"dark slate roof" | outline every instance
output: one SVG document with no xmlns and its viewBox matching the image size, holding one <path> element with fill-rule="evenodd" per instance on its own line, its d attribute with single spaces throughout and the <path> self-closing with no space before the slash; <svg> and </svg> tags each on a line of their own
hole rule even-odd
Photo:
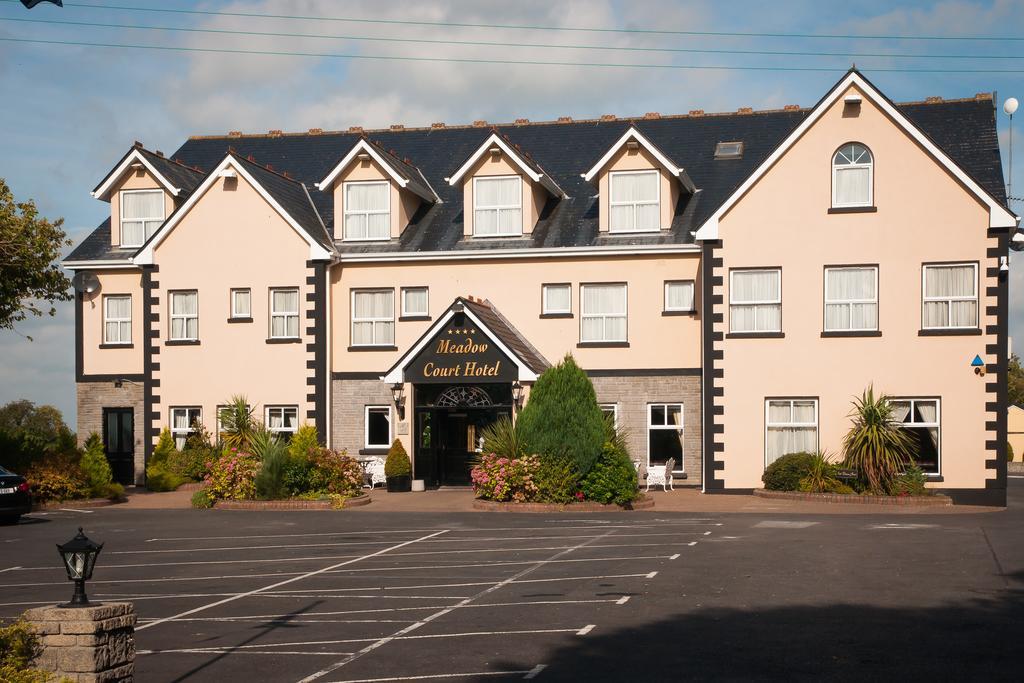
<svg viewBox="0 0 1024 683">
<path fill-rule="evenodd" d="M 182 191 L 182 196 L 188 196 L 201 184 L 205 177 L 205 172 L 189 167 L 178 161 L 159 155 L 144 148 L 138 147 L 138 151 L 153 165 L 155 169 L 171 183 Z"/>
<path fill-rule="evenodd" d="M 173 156 L 184 164 L 209 171 L 221 162 L 230 147 L 241 157 L 252 155 L 258 165 L 270 163 L 277 172 L 288 172 L 295 183 L 269 172 L 262 174 L 272 186 L 285 186 L 295 198 L 295 210 L 311 214 L 298 191 L 300 182 L 312 189 L 362 137 L 372 137 L 374 146 L 393 151 L 392 159 L 410 159 L 442 201 L 421 206 L 400 239 L 391 242 L 333 243 L 340 253 L 380 252 L 463 251 L 500 248 L 542 248 L 611 245 L 692 244 L 694 232 L 809 114 L 810 108 L 749 113 L 503 125 L 492 128 L 515 145 L 569 196 L 549 199 L 532 234 L 520 238 L 476 239 L 463 237 L 462 189 L 445 182 L 479 147 L 493 130 L 475 126 L 417 129 L 191 138 Z M 580 177 L 633 125 L 666 155 L 684 169 L 700 191 L 679 201 L 670 229 L 657 234 L 635 236 L 599 234 L 597 188 Z M 895 105 L 1002 205 L 1006 204 L 992 99 L 968 99 Z M 310 189 L 311 200 L 329 232 L 335 220 L 332 192 Z M 722 141 L 744 141 L 742 158 L 714 159 L 715 145 Z M 312 214 L 304 216 L 302 223 L 321 241 L 324 237 Z"/>
<path fill-rule="evenodd" d="M 75 247 L 64 260 L 71 261 L 88 261 L 125 260 L 134 255 L 137 249 L 133 248 L 125 249 L 111 245 L 111 220 L 109 216 L 104 222 Z"/>
<path fill-rule="evenodd" d="M 499 341 L 513 352 L 533 373 L 540 374 L 551 365 L 494 306 L 489 300 L 470 299 L 460 297 L 455 303 L 461 303 L 477 317 Z"/>
<path fill-rule="evenodd" d="M 381 145 L 373 140 L 364 137 L 365 141 L 376 149 L 387 164 L 401 177 L 408 181 L 407 189 L 424 198 L 433 201 L 437 200 L 437 195 L 429 184 L 421 171 L 408 160 L 400 158 L 392 151 L 386 149 Z"/>
<path fill-rule="evenodd" d="M 329 250 L 332 248 L 332 239 L 320 219 L 311 197 L 304 184 L 296 180 L 282 175 L 234 153 L 234 157 L 256 181 L 300 226 L 312 239 Z"/>
</svg>

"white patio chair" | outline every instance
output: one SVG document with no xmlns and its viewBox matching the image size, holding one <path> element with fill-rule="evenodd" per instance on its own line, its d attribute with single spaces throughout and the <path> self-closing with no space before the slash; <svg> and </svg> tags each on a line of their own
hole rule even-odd
<svg viewBox="0 0 1024 683">
<path fill-rule="evenodd" d="M 674 490 L 672 472 L 674 468 L 674 458 L 670 458 L 664 465 L 650 465 L 647 467 L 646 486 L 645 492 L 649 491 L 652 485 L 661 485 L 664 491 L 670 490 Z"/>
<path fill-rule="evenodd" d="M 378 484 L 386 484 L 385 467 L 385 462 L 383 458 L 379 457 L 374 457 L 368 461 L 365 471 L 368 476 L 369 482 L 369 488 L 373 488 Z"/>
</svg>

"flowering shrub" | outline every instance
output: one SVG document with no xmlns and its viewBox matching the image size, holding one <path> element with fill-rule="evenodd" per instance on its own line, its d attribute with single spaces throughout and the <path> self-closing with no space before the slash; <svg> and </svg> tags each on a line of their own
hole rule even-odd
<svg viewBox="0 0 1024 683">
<path fill-rule="evenodd" d="M 25 475 L 29 483 L 34 499 L 38 501 L 58 501 L 88 498 L 90 491 L 90 487 L 88 477 L 79 466 L 66 457 L 55 457 L 32 465 Z"/>
<path fill-rule="evenodd" d="M 347 455 L 345 451 L 337 451 L 325 448 L 321 448 L 310 452 L 309 461 L 312 467 L 308 474 L 308 485 L 310 490 L 350 496 L 357 494 L 361 488 L 363 480 L 363 469 L 355 459 Z"/>
<path fill-rule="evenodd" d="M 205 489 L 213 499 L 253 499 L 256 493 L 255 478 L 261 467 L 261 460 L 255 455 L 232 448 L 223 452 L 219 458 L 207 463 L 207 474 L 205 478 Z"/>
<path fill-rule="evenodd" d="M 540 467 L 540 459 L 535 455 L 522 456 L 514 459 L 491 453 L 480 456 L 478 463 L 472 468 L 471 476 L 476 496 L 485 500 L 500 501 L 527 502 L 534 500 L 538 492 L 538 487 L 534 479 Z"/>
</svg>

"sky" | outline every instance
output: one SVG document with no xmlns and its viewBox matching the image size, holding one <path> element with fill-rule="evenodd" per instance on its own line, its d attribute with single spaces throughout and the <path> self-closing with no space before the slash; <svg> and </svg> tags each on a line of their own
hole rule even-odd
<svg viewBox="0 0 1024 683">
<path fill-rule="evenodd" d="M 1008 96 L 1024 97 L 1024 0 L 951 0 L 940 2 L 781 0 L 768 4 L 751 0 L 591 0 L 443 1 L 288 0 L 234 1 L 69 0 L 62 9 L 45 2 L 28 11 L 17 0 L 0 0 L 0 172 L 19 201 L 32 198 L 47 218 L 63 217 L 69 237 L 77 243 L 109 215 L 109 206 L 88 194 L 136 140 L 170 154 L 190 135 L 363 127 L 468 123 L 480 119 L 496 122 L 618 115 L 779 108 L 786 104 L 813 105 L 853 62 L 893 101 L 967 97 L 997 91 L 999 104 Z M 58 304 L 56 317 L 27 321 L 12 331 L 0 330 L 0 404 L 19 398 L 55 405 L 74 428 L 75 410 L 73 305 Z M 1024 340 L 1023 255 L 1011 267 L 1011 336 Z M 601 63 L 615 66 L 424 62 L 423 58 Z M 172 51 L 18 42 L 25 40 L 185 47 Z M 125 7 L 315 17 L 303 19 L 126 10 Z M 349 57 L 230 54 L 196 51 L 206 49 L 320 53 Z M 526 29 L 409 25 L 381 20 L 531 26 Z M 778 67 L 790 70 L 696 69 L 631 67 L 627 64 L 732 67 Z M 1014 184 L 1024 193 L 1024 130 L 1020 130 Z M 789 37 L 658 34 L 648 30 L 720 33 L 786 33 Z M 735 55 L 742 50 L 830 53 L 841 55 Z M 326 37 L 236 35 L 224 31 L 315 34 Z M 999 113 L 1004 165 L 1009 120 Z M 533 44 L 529 46 L 454 45 L 450 41 Z M 628 32 L 557 30 L 565 28 L 632 29 Z M 734 53 L 668 52 L 663 50 L 728 50 Z M 114 27 L 57 24 L 53 21 L 118 25 Z M 392 39 L 448 41 L 444 43 L 402 43 Z M 933 72 L 892 72 L 884 69 L 929 69 Z M 845 36 L 841 38 L 795 37 L 791 34 Z M 927 36 L 943 40 L 911 40 L 908 36 Z M 171 31 L 129 26 L 193 29 Z"/>
</svg>

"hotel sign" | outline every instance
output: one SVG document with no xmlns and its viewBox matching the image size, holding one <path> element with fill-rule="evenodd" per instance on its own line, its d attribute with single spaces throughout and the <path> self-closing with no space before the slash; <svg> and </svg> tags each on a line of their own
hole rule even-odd
<svg viewBox="0 0 1024 683">
<path fill-rule="evenodd" d="M 518 376 L 517 366 L 495 345 L 493 341 L 465 316 L 455 316 L 420 352 L 406 367 L 404 373 L 406 381 L 414 383 L 457 384 L 513 382 Z M 461 324 L 455 324 L 459 318 L 463 318 Z"/>
</svg>

